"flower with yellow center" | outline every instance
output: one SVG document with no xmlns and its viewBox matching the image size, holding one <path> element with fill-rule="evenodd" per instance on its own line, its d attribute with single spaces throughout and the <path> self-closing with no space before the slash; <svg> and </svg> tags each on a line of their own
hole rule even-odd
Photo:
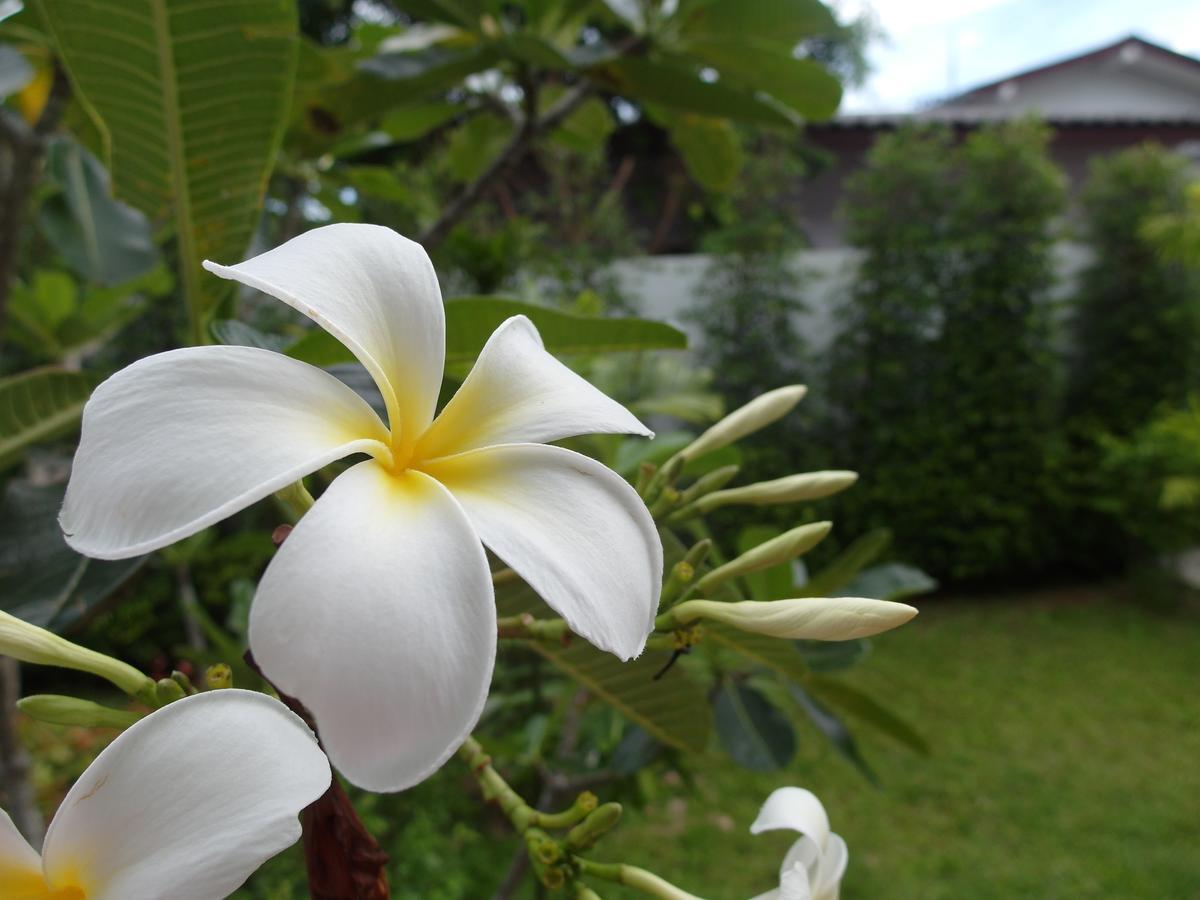
<svg viewBox="0 0 1200 900">
<path fill-rule="evenodd" d="M 190 696 L 149 715 L 129 728 L 101 753 L 69 791 L 50 825 L 40 856 L 19 834 L 8 815 L 0 810 L 0 900 L 220 900 L 235 891 L 263 862 L 294 843 L 301 835 L 298 813 L 324 793 L 332 780 L 329 764 L 308 727 L 274 698 L 247 691 L 223 690 Z"/>
<path fill-rule="evenodd" d="M 436 276 L 424 249 L 384 227 L 344 224 L 316 229 L 235 267 L 205 264 L 210 271 L 271 294 L 310 317 L 346 345 L 372 375 L 387 405 L 387 425 L 358 394 L 321 369 L 269 351 L 244 347 L 202 347 L 172 351 L 138 361 L 99 386 L 85 409 L 80 443 L 60 520 L 69 544 L 89 557 L 120 558 L 142 554 L 191 535 L 333 461 L 355 453 L 369 456 L 337 477 L 297 526 L 268 567 L 252 604 L 249 638 L 256 660 L 274 683 L 311 709 L 330 759 L 354 784 L 374 791 L 401 790 L 427 777 L 449 757 L 474 725 L 486 699 L 497 643 L 494 597 L 482 542 L 517 572 L 585 639 L 625 659 L 639 654 L 651 629 L 661 582 L 662 548 L 653 521 L 637 493 L 615 473 L 590 458 L 546 443 L 582 433 L 650 433 L 633 415 L 549 355 L 530 321 L 517 315 L 495 330 L 463 385 L 435 418 L 445 353 L 444 312 Z"/>
</svg>

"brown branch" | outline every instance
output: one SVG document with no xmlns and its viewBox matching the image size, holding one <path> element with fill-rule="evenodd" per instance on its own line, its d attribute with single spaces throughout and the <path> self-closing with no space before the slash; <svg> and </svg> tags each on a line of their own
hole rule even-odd
<svg viewBox="0 0 1200 900">
<path fill-rule="evenodd" d="M 30 197 L 41 176 L 41 165 L 48 139 L 58 126 L 70 96 L 70 87 L 64 69 L 56 63 L 51 89 L 37 122 L 31 128 L 17 115 L 10 110 L 0 108 L 0 136 L 8 145 L 8 157 L 4 182 L 0 189 L 0 346 L 4 338 L 8 297 L 15 272 L 20 241 Z"/>
<path fill-rule="evenodd" d="M 387 900 L 390 896 L 386 872 L 388 856 L 362 823 L 336 775 L 325 794 L 301 812 L 303 843 L 310 893 L 313 900 Z M 304 720 L 316 734 L 315 721 L 301 702 L 275 689 L 281 701 Z M 248 650 L 244 659 L 251 669 L 267 680 Z"/>
</svg>

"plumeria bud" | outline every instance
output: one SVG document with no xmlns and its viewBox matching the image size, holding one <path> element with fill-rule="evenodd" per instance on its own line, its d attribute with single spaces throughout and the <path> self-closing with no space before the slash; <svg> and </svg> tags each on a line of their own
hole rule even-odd
<svg viewBox="0 0 1200 900">
<path fill-rule="evenodd" d="M 26 663 L 54 666 L 87 672 L 106 679 L 128 694 L 138 696 L 153 692 L 154 683 L 150 678 L 124 662 L 77 645 L 43 629 L 0 611 L 0 653 Z"/>
<path fill-rule="evenodd" d="M 722 506 L 733 504 L 760 505 L 771 505 L 814 500 L 830 496 L 852 486 L 857 480 L 857 473 L 849 471 L 830 470 L 796 474 L 773 480 L 715 492 L 700 498 L 694 505 L 698 513 L 705 513 Z"/>
<path fill-rule="evenodd" d="M 716 469 L 703 475 L 681 493 L 680 500 L 681 505 L 689 504 L 700 497 L 722 488 L 734 478 L 740 470 L 740 465 L 728 465 Z"/>
<path fill-rule="evenodd" d="M 729 562 L 708 573 L 698 581 L 697 586 L 702 593 L 708 593 L 720 585 L 734 578 L 786 562 L 809 551 L 828 535 L 832 527 L 831 522 L 818 522 L 800 526 L 761 544 Z"/>
<path fill-rule="evenodd" d="M 599 806 L 580 823 L 568 832 L 565 843 L 568 849 L 574 852 L 591 848 L 600 837 L 615 827 L 622 814 L 622 807 L 620 803 L 610 802 Z"/>
<path fill-rule="evenodd" d="M 33 695 L 17 701 L 17 707 L 29 717 L 42 722 L 61 725 L 124 729 L 132 725 L 142 717 L 137 713 L 109 708 L 93 702 L 73 697 L 56 695 Z"/>
<path fill-rule="evenodd" d="M 806 393 L 807 389 L 804 385 L 793 385 L 776 389 L 761 395 L 723 418 L 707 430 L 679 454 L 686 462 L 722 448 L 774 422 L 789 412 Z"/>
<path fill-rule="evenodd" d="M 864 598 L 840 597 L 791 599 L 766 602 L 748 601 L 726 603 L 699 599 L 686 601 L 673 609 L 671 614 L 676 622 L 683 624 L 699 618 L 725 623 L 745 631 L 781 638 L 836 641 L 867 637 L 902 625 L 917 615 L 918 610 L 905 604 Z"/>
<path fill-rule="evenodd" d="M 171 678 L 164 678 L 157 681 L 155 685 L 155 696 L 159 705 L 166 705 L 181 699 L 186 695 L 184 688 L 176 681 Z"/>
<path fill-rule="evenodd" d="M 221 663 L 208 667 L 205 673 L 205 680 L 208 688 L 212 690 L 233 688 L 234 683 L 232 670 L 228 664 Z"/>
</svg>

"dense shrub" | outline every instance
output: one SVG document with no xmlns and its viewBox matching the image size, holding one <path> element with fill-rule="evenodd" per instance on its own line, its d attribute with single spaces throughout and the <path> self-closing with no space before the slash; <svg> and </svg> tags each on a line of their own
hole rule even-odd
<svg viewBox="0 0 1200 900">
<path fill-rule="evenodd" d="M 1185 209 L 1188 161 L 1155 145 L 1145 145 L 1094 161 L 1084 196 L 1085 236 L 1095 258 L 1082 277 L 1074 317 L 1074 359 L 1069 390 L 1069 412 L 1078 424 L 1124 436 L 1145 423 L 1160 405 L 1178 408 L 1196 384 L 1200 368 L 1200 282 L 1197 271 L 1167 257 L 1145 227 L 1150 219 Z"/>
<path fill-rule="evenodd" d="M 957 145 L 948 131 L 911 127 L 879 140 L 852 188 L 847 213 L 850 239 L 864 254 L 843 333 L 835 349 L 830 380 L 840 460 L 862 472 L 863 481 L 845 500 L 838 516 L 854 531 L 888 522 L 895 528 L 899 553 L 941 576 L 963 579 L 1031 570 L 1043 564 L 1048 547 L 1038 504 L 1045 491 L 1056 395 L 1045 294 L 1052 284 L 1052 222 L 1063 207 L 1063 180 L 1046 155 L 1048 131 L 1033 122 L 1018 122 L 979 130 Z"/>
</svg>

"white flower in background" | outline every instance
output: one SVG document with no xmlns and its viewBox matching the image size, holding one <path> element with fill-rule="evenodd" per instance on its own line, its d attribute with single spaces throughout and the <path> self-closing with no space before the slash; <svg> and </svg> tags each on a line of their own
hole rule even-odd
<svg viewBox="0 0 1200 900">
<path fill-rule="evenodd" d="M 435 420 L 445 352 L 444 312 L 435 272 L 422 247 L 381 226 L 343 224 L 319 228 L 235 267 L 205 264 L 210 271 L 272 294 L 307 315 L 345 344 L 371 373 L 387 405 L 387 426 L 355 392 L 319 368 L 261 349 L 228 346 L 181 349 L 140 360 L 99 386 L 84 411 L 81 441 L 60 519 L 67 541 L 82 554 L 119 559 L 152 551 L 193 534 L 335 460 L 357 453 L 371 457 L 339 475 L 292 532 L 268 567 L 252 604 L 249 638 L 256 660 L 275 684 L 310 708 L 331 761 L 355 784 L 375 791 L 399 790 L 417 783 L 443 764 L 474 725 L 486 700 L 497 640 L 493 589 L 481 540 L 529 583 L 584 639 L 625 659 L 640 654 L 652 626 L 661 579 L 662 549 L 653 521 L 635 491 L 615 473 L 588 457 L 543 443 L 582 433 L 649 433 L 633 415 L 546 353 L 532 323 L 517 315 L 493 333 L 469 376 Z"/>
<path fill-rule="evenodd" d="M 324 793 L 332 780 L 329 764 L 308 727 L 278 701 L 261 694 L 238 690 L 222 690 L 190 696 L 153 713 L 127 729 L 97 757 L 69 791 L 49 827 L 41 856 L 25 842 L 6 813 L 0 810 L 0 898 L 12 900 L 218 900 L 231 894 L 265 861 L 294 843 L 302 833 L 297 814 Z"/>
<path fill-rule="evenodd" d="M 779 887 L 758 896 L 753 900 L 837 900 L 841 881 L 848 863 L 848 851 L 843 839 L 831 831 L 826 811 L 816 796 L 808 790 L 795 787 L 784 787 L 774 791 L 767 799 L 750 829 L 754 835 L 770 830 L 787 829 L 800 832 L 801 836 L 788 851 L 781 868 Z"/>
</svg>

